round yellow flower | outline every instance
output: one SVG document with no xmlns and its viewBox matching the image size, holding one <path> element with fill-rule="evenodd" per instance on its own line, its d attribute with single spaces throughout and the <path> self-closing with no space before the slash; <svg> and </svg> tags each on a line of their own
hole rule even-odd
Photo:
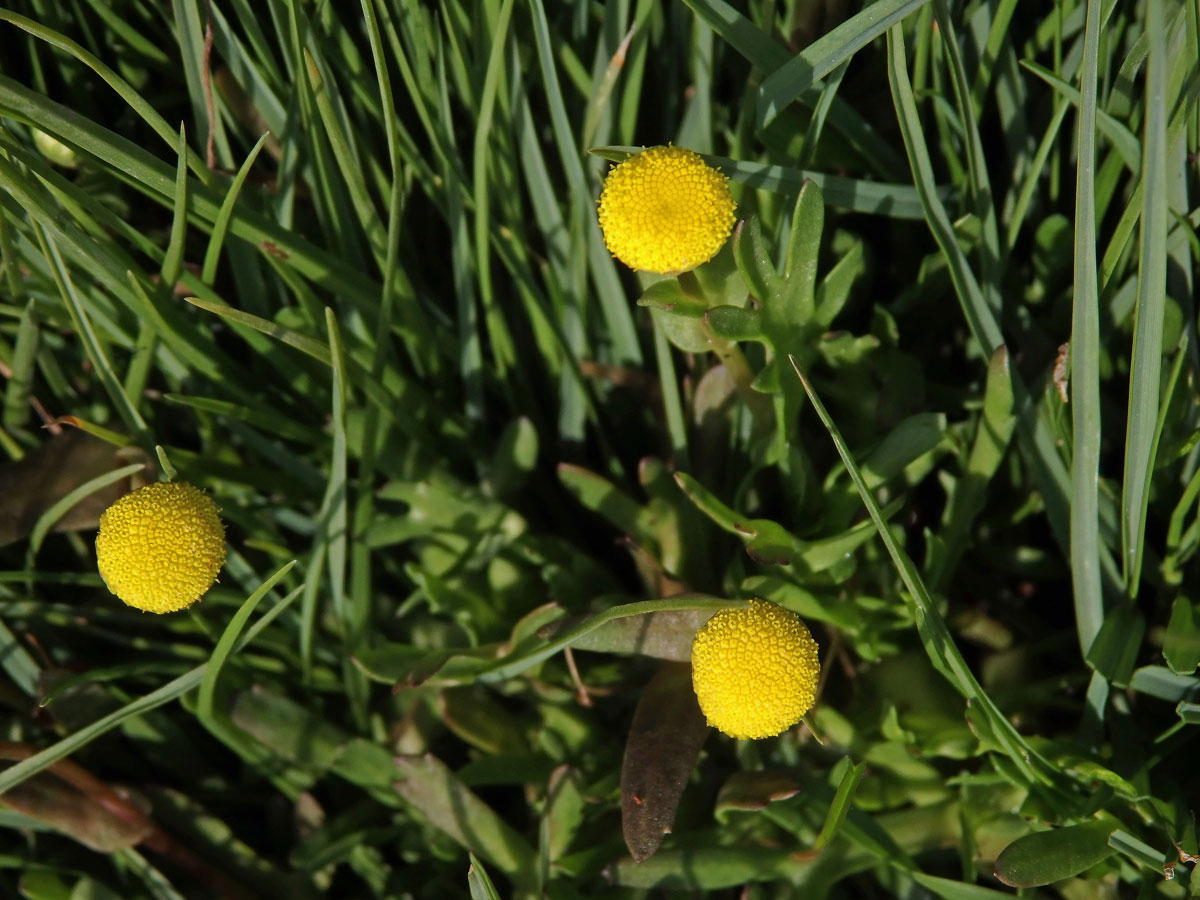
<svg viewBox="0 0 1200 900">
<path fill-rule="evenodd" d="M 709 725 L 734 738 L 764 738 L 780 734 L 796 723 L 814 704 L 819 673 L 818 646 L 799 616 L 773 603 L 753 598 L 748 608 L 724 609 L 712 617 L 698 632 L 692 645 L 692 674 L 694 691 Z"/>
<path fill-rule="evenodd" d="M 101 515 L 96 543 L 98 569 L 108 588 L 128 605 L 148 612 L 163 613 L 178 611 L 197 601 L 214 583 L 226 557 L 224 527 L 212 498 L 188 483 L 168 482 L 149 484 L 121 497 Z"/>
<path fill-rule="evenodd" d="M 608 172 L 598 207 L 599 223 L 611 254 L 633 269 L 663 274 L 674 274 L 689 270 L 711 259 L 725 243 L 735 220 L 734 205 L 727 178 L 692 151 L 674 146 L 659 146 L 632 155 Z"/>
</svg>

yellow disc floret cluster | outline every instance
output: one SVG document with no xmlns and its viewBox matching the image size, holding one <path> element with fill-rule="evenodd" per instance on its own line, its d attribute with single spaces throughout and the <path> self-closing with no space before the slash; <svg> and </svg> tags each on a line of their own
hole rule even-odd
<svg viewBox="0 0 1200 900">
<path fill-rule="evenodd" d="M 98 568 L 108 588 L 129 606 L 155 613 L 175 612 L 193 604 L 213 585 L 226 557 L 224 526 L 212 498 L 188 483 L 167 482 L 149 484 L 120 498 L 101 515 L 96 545 Z"/>
<path fill-rule="evenodd" d="M 659 146 L 634 154 L 608 172 L 598 207 L 599 222 L 611 254 L 633 269 L 663 274 L 674 274 L 692 269 L 712 258 L 726 241 L 735 220 L 735 206 L 726 177 L 691 150 L 672 146 Z"/>
<path fill-rule="evenodd" d="M 819 672 L 818 648 L 806 625 L 793 613 L 771 602 L 754 599 L 747 608 L 721 610 L 698 631 L 692 646 L 692 684 L 708 724 L 735 738 L 764 738 L 780 734 L 796 723 L 814 704 Z"/>
</svg>

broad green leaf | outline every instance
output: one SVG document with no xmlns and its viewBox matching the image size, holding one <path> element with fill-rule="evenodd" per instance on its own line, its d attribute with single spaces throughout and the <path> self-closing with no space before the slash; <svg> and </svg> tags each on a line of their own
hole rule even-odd
<svg viewBox="0 0 1200 900">
<path fill-rule="evenodd" d="M 395 757 L 395 764 L 400 780 L 394 785 L 397 794 L 419 811 L 430 823 L 470 851 L 521 883 L 531 879 L 534 871 L 534 853 L 525 840 L 490 807 L 466 787 L 444 763 L 431 753 L 420 757 L 403 755 Z"/>
<path fill-rule="evenodd" d="M 1012 887 L 1025 888 L 1051 884 L 1078 874 L 1113 855 L 1114 851 L 1109 844 L 1109 838 L 1118 825 L 1111 821 L 1094 821 L 1026 835 L 1006 847 L 996 860 L 995 876 Z"/>
<path fill-rule="evenodd" d="M 1172 672 L 1179 675 L 1193 675 L 1200 664 L 1200 607 L 1183 594 L 1175 598 L 1163 642 L 1163 656 Z"/>
</svg>

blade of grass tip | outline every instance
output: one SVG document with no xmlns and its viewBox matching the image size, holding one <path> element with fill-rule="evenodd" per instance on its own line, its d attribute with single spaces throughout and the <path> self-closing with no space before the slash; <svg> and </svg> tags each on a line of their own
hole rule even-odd
<svg viewBox="0 0 1200 900">
<path fill-rule="evenodd" d="M 952 85 L 967 146 L 968 179 L 975 210 L 982 223 L 981 237 L 978 246 L 981 288 L 985 299 L 996 314 L 1001 308 L 1002 248 L 1000 242 L 999 231 L 987 165 L 977 124 L 979 117 L 971 98 L 971 92 L 952 15 L 945 0 L 932 0 L 935 18 L 947 52 Z"/>
<path fill-rule="evenodd" d="M 850 763 L 842 777 L 822 828 L 811 848 L 811 852 L 819 851 L 836 835 L 841 825 L 852 806 L 853 797 L 866 766 L 866 763 Z"/>
<path fill-rule="evenodd" d="M 55 280 L 71 315 L 76 330 L 84 344 L 85 350 L 121 419 L 129 430 L 139 437 L 148 433 L 147 425 L 125 392 L 123 386 L 117 377 L 90 322 L 83 300 L 76 291 L 68 270 L 51 235 L 35 225 L 35 232 L 53 269 Z"/>
<path fill-rule="evenodd" d="M 203 719 L 213 719 L 215 693 L 217 681 L 225 664 L 234 651 L 237 643 L 247 623 L 262 600 L 270 590 L 270 585 L 264 585 L 249 596 L 241 605 L 224 630 L 207 663 L 197 696 L 197 715 Z M 295 559 L 284 565 L 273 577 L 275 581 L 287 574 L 296 563 Z"/>
<path fill-rule="evenodd" d="M 806 376 L 792 356 L 789 360 L 813 407 L 829 434 L 907 590 L 925 649 L 935 666 L 963 696 L 975 703 L 986 718 L 993 735 L 1025 777 L 1057 788 L 1062 780 L 1056 769 L 1031 747 L 1000 711 L 968 667 L 914 564 L 896 541 L 863 475 L 838 429 Z"/>
<path fill-rule="evenodd" d="M 122 387 L 124 394 L 130 398 L 135 408 L 139 407 L 152 370 L 155 364 L 154 352 L 158 342 L 155 328 L 151 323 L 144 321 L 140 324 L 138 334 Z"/>
<path fill-rule="evenodd" d="M 262 134 L 247 156 L 232 181 L 218 212 L 204 257 L 201 276 L 201 280 L 210 286 L 214 283 L 222 247 L 230 225 L 237 199 L 253 164 L 269 136 L 269 132 Z"/>
<path fill-rule="evenodd" d="M 303 52 L 305 68 L 318 114 L 333 157 L 329 172 L 331 177 L 337 176 L 345 185 L 345 195 L 353 209 L 378 267 L 382 268 L 385 238 L 384 227 L 370 193 L 360 158 L 350 138 L 342 128 L 337 108 L 344 108 L 340 97 L 335 97 L 336 85 L 323 72 L 324 60 L 316 58 L 307 47 Z M 337 196 L 343 196 L 339 190 Z"/>
<path fill-rule="evenodd" d="M 888 31 L 889 74 L 894 103 L 917 191 L 931 231 L 946 259 L 948 270 L 970 329 L 989 358 L 1004 341 L 994 315 L 962 251 L 948 215 L 937 193 L 932 166 L 908 75 L 903 33 L 898 25 Z"/>
<path fill-rule="evenodd" d="M 806 130 L 797 164 L 800 169 L 810 165 L 815 156 L 816 149 L 830 108 L 849 65 L 848 59 L 832 71 L 821 91 L 820 98 L 813 110 L 813 114 Z"/>
<path fill-rule="evenodd" d="M 797 97 L 866 45 L 922 6 L 929 0 L 877 0 L 866 8 L 813 42 L 766 78 L 759 89 L 757 97 L 758 129 L 763 130 Z"/>
<path fill-rule="evenodd" d="M 161 468 L 168 480 L 174 480 L 177 476 L 177 469 L 170 461 L 164 446 L 156 444 L 154 449 Z"/>
<path fill-rule="evenodd" d="M 128 720 L 157 708 L 179 697 L 201 683 L 208 665 L 206 661 L 152 692 L 100 718 L 24 760 L 0 772 L 0 795 L 57 762 L 69 756 L 99 737 Z M 286 609 L 300 592 L 298 587 L 259 618 L 236 643 L 233 652 L 238 652 L 249 644 Z M 267 594 L 293 565 L 294 561 L 283 566 L 260 586 L 255 593 Z"/>
<path fill-rule="evenodd" d="M 1129 389 L 1122 499 L 1122 553 L 1126 592 L 1131 599 L 1138 595 L 1150 485 L 1157 447 L 1159 402 L 1167 269 L 1167 231 L 1168 221 L 1165 74 L 1166 62 L 1162 4 L 1152 2 L 1146 6 L 1146 28 L 1149 39 L 1144 120 L 1145 131 L 1142 174 L 1141 241 Z"/>
<path fill-rule="evenodd" d="M 1100 572 L 1098 507 L 1099 456 L 1101 443 L 1099 302 L 1094 201 L 1100 0 L 1087 1 L 1079 119 L 1075 222 L 1074 279 L 1071 340 L 1072 482 L 1070 513 L 1070 557 L 1077 632 L 1081 652 L 1085 657 L 1103 622 L 1104 614 Z"/>
<path fill-rule="evenodd" d="M 246 326 L 278 340 L 302 352 L 327 365 L 332 365 L 328 347 L 315 339 L 286 328 L 273 322 L 224 304 L 211 302 L 198 297 L 183 297 L 185 302 L 241 325 Z"/>
<path fill-rule="evenodd" d="M 1057 145 L 1058 132 L 1070 106 L 1069 102 L 1060 96 L 1055 99 L 1054 111 L 1045 132 L 1032 158 L 1031 164 L 1015 200 L 1011 205 L 1012 211 L 1007 228 L 1005 242 L 1006 253 L 1011 252 L 1021 232 L 1034 193 L 1042 179 L 1050 153 Z"/>
<path fill-rule="evenodd" d="M 475 854 L 469 854 L 470 864 L 468 871 L 468 883 L 471 900 L 502 900 L 486 870 Z"/>
<path fill-rule="evenodd" d="M 56 523 L 71 509 L 86 497 L 144 469 L 146 464 L 136 463 L 108 472 L 89 480 L 66 494 L 43 512 L 39 517 L 31 530 L 26 557 L 26 569 L 33 569 L 36 555 L 45 538 Z"/>
</svg>

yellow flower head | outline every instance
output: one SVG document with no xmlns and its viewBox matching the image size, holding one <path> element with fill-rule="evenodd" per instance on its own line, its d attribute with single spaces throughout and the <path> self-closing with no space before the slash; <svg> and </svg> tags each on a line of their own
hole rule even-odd
<svg viewBox="0 0 1200 900">
<path fill-rule="evenodd" d="M 606 178 L 598 209 L 599 223 L 611 254 L 633 269 L 663 274 L 673 274 L 689 270 L 711 259 L 725 243 L 735 220 L 735 206 L 726 177 L 691 150 L 672 146 L 658 146 L 633 155 L 611 169 Z"/>
<path fill-rule="evenodd" d="M 819 672 L 818 647 L 804 623 L 795 614 L 773 603 L 753 598 L 748 608 L 728 609 L 718 612 L 698 631 L 692 646 L 692 684 L 708 724 L 732 737 L 757 739 L 778 735 L 792 726 L 814 705 Z"/>
<path fill-rule="evenodd" d="M 224 527 L 213 500 L 199 489 L 187 483 L 170 482 L 149 484 L 118 499 L 101 515 L 96 543 L 98 569 L 108 588 L 129 606 L 156 613 L 175 612 L 195 603 L 212 586 L 226 557 Z"/>
</svg>

